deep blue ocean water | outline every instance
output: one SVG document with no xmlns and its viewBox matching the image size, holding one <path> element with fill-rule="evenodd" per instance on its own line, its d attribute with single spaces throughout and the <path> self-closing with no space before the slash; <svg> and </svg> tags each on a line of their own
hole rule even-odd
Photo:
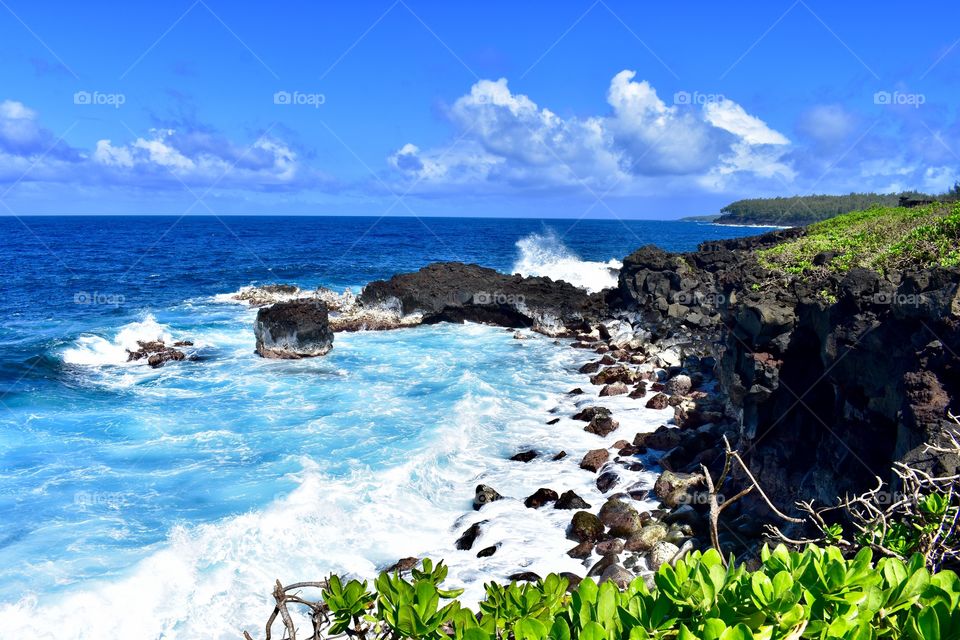
<svg viewBox="0 0 960 640">
<path fill-rule="evenodd" d="M 388 332 L 338 335 L 330 356 L 305 362 L 263 361 L 253 354 L 252 311 L 223 297 L 245 285 L 284 282 L 342 290 L 441 260 L 474 262 L 500 270 L 561 277 L 594 289 L 613 282 L 618 259 L 649 242 L 671 250 L 691 250 L 702 240 L 749 235 L 759 230 L 684 222 L 314 217 L 35 217 L 0 221 L 0 637 L 198 637 L 212 619 L 260 622 L 272 580 L 314 579 L 330 569 L 367 574 L 400 556 L 451 551 L 450 530 L 469 507 L 473 483 L 487 476 L 519 492 L 548 470 L 531 464 L 521 474 L 501 461 L 522 443 L 551 447 L 542 417 L 574 382 L 582 355 L 541 338 L 522 342 L 497 328 L 440 326 Z M 529 516 L 517 530 L 501 534 L 519 543 L 481 565 L 464 560 L 452 577 L 468 586 L 522 563 L 540 562 L 523 537 L 549 540 L 546 516 Z M 197 361 L 170 364 L 160 369 L 125 364 L 125 345 L 158 336 L 195 341 Z M 236 637 L 236 627 L 214 624 L 212 637 Z M 76 622 L 67 630 L 53 624 L 67 614 Z"/>
</svg>

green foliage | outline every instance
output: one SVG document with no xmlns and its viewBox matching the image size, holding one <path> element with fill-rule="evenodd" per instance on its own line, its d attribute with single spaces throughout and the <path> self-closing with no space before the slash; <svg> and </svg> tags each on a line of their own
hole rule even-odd
<svg viewBox="0 0 960 640">
<path fill-rule="evenodd" d="M 909 267 L 960 266 L 960 203 L 951 205 L 935 204 L 913 208 L 879 207 L 845 214 L 809 226 L 804 236 L 758 252 L 758 257 L 762 265 L 776 272 L 787 274 L 810 274 L 819 271 L 844 272 L 854 267 L 870 268 L 879 271 Z M 833 255 L 823 266 L 814 266 L 814 258 L 820 254 Z"/>
<path fill-rule="evenodd" d="M 406 580 L 398 574 L 382 574 L 376 581 L 377 595 L 366 592 L 366 583 L 331 578 L 323 595 L 334 619 L 330 632 L 365 637 L 370 628 L 363 626 L 357 616 L 376 600 L 377 610 L 372 629 L 384 639 L 525 640 L 792 640 L 806 638 L 935 640 L 960 637 L 960 579 L 950 570 L 931 575 L 920 554 L 906 562 L 886 556 L 874 564 L 871 550 L 863 549 L 852 559 L 845 558 L 838 548 L 810 546 L 798 553 L 781 546 L 761 552 L 762 565 L 754 572 L 729 561 L 727 568 L 717 552 L 693 553 L 671 565 L 664 565 L 654 576 L 652 590 L 639 578 L 622 590 L 610 582 L 599 585 L 587 577 L 569 594 L 567 580 L 554 575 L 535 583 L 488 584 L 477 614 L 453 601 L 440 605 L 454 593 L 440 589 L 447 568 L 429 564 Z M 948 507 L 933 499 L 926 507 L 933 513 Z"/>
<path fill-rule="evenodd" d="M 921 199 L 927 199 L 931 197 L 915 192 L 905 192 L 897 194 L 855 193 L 844 195 L 815 195 L 769 198 L 759 198 L 739 200 L 728 205 L 721 209 L 722 214 L 715 222 L 731 224 L 765 224 L 777 226 L 802 226 L 850 212 L 866 209 L 877 206 L 893 207 L 898 205 L 901 197 Z"/>
</svg>

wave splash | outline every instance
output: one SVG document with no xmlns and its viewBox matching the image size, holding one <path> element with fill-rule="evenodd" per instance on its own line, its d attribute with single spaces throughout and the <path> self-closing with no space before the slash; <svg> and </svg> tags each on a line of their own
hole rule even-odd
<svg viewBox="0 0 960 640">
<path fill-rule="evenodd" d="M 128 350 L 133 351 L 138 349 L 138 342 L 162 341 L 168 344 L 173 341 L 168 326 L 158 323 L 152 314 L 147 314 L 142 321 L 130 323 L 122 327 L 112 341 L 96 335 L 82 335 L 76 340 L 75 345 L 62 351 L 62 359 L 65 364 L 92 366 L 123 365 L 128 362 Z"/>
<path fill-rule="evenodd" d="M 519 251 L 519 256 L 513 266 L 513 272 L 526 276 L 545 276 L 557 280 L 562 280 L 584 289 L 591 293 L 616 286 L 619 268 L 623 265 L 620 261 L 612 259 L 606 262 L 584 261 L 565 245 L 552 229 L 542 233 L 533 233 L 517 241 L 516 246 Z"/>
</svg>

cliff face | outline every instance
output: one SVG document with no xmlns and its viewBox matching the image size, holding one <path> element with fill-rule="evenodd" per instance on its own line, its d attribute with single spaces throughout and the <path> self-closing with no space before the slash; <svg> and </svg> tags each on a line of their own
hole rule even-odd
<svg viewBox="0 0 960 640">
<path fill-rule="evenodd" d="M 621 272 L 617 305 L 642 313 L 655 336 L 705 340 L 717 361 L 717 375 L 730 412 L 740 423 L 739 449 L 765 488 L 785 508 L 801 497 L 829 503 L 845 493 L 873 487 L 877 476 L 889 481 L 893 461 L 909 461 L 937 473 L 955 472 L 959 461 L 923 454 L 923 442 L 940 440 L 951 409 L 957 413 L 960 395 L 960 271 L 939 269 L 881 274 L 856 268 L 841 276 L 825 273 L 812 277 L 777 277 L 758 264 L 753 251 L 805 233 L 800 228 L 752 238 L 703 244 L 694 254 L 671 254 L 646 246 L 628 257 Z"/>
</svg>

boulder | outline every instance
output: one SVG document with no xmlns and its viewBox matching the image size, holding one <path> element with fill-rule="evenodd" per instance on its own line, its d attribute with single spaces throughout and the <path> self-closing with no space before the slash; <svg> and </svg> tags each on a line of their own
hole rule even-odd
<svg viewBox="0 0 960 640">
<path fill-rule="evenodd" d="M 669 397 L 663 393 L 658 393 L 650 398 L 645 405 L 646 408 L 660 410 L 667 408 L 669 405 Z"/>
<path fill-rule="evenodd" d="M 635 576 L 628 570 L 618 564 L 614 564 L 607 567 L 602 574 L 600 578 L 599 583 L 611 582 L 616 585 L 619 589 L 626 589 L 633 580 Z"/>
<path fill-rule="evenodd" d="M 676 545 L 669 542 L 661 541 L 655 545 L 648 555 L 648 565 L 651 570 L 655 572 L 659 570 L 661 566 L 672 562 L 679 553 L 681 549 Z"/>
<path fill-rule="evenodd" d="M 614 471 L 606 471 L 598 476 L 596 482 L 597 489 L 602 493 L 607 493 L 618 484 L 620 479 L 618 474 Z"/>
<path fill-rule="evenodd" d="M 639 380 L 639 373 L 624 365 L 609 366 L 590 378 L 591 383 L 595 385 L 605 385 L 616 382 L 621 382 L 627 384 L 631 384 Z"/>
<path fill-rule="evenodd" d="M 455 545 L 458 550 L 470 550 L 475 542 L 476 538 L 480 535 L 482 522 L 477 522 L 468 527 L 460 537 L 456 541 Z"/>
<path fill-rule="evenodd" d="M 617 499 L 610 499 L 601 508 L 598 516 L 600 521 L 609 529 L 610 535 L 618 537 L 628 537 L 642 528 L 642 519 L 639 513 L 631 506 Z"/>
<path fill-rule="evenodd" d="M 538 457 L 538 452 L 534 450 L 526 450 L 528 451 L 523 451 L 511 456 L 510 460 L 513 461 L 523 462 L 525 463 L 530 461 Z"/>
<path fill-rule="evenodd" d="M 666 538 L 668 534 L 668 529 L 665 525 L 655 522 L 651 522 L 632 534 L 627 540 L 625 546 L 625 550 L 644 552 L 651 551 L 655 545 Z"/>
<path fill-rule="evenodd" d="M 261 308 L 258 312 L 255 323 L 256 353 L 265 358 L 294 359 L 326 355 L 332 348 L 334 335 L 329 325 L 327 307 L 320 301 L 288 301 Z"/>
<path fill-rule="evenodd" d="M 564 509 L 568 510 L 575 509 L 588 509 L 592 506 L 571 490 L 569 490 L 561 494 L 554 504 L 554 508 L 559 509 Z"/>
<path fill-rule="evenodd" d="M 692 390 L 692 381 L 689 375 L 680 374 L 673 377 L 666 382 L 664 390 L 667 394 L 674 395 L 686 395 Z"/>
<path fill-rule="evenodd" d="M 480 510 L 485 505 L 491 502 L 502 499 L 502 495 L 498 493 L 494 488 L 481 484 L 476 487 L 475 496 L 473 502 L 473 506 L 474 510 Z"/>
<path fill-rule="evenodd" d="M 580 468 L 596 473 L 608 460 L 610 456 L 608 449 L 594 449 L 586 453 L 580 464 Z"/>
<path fill-rule="evenodd" d="M 682 504 L 692 504 L 694 489 L 703 485 L 705 481 L 702 474 L 681 473 L 669 471 L 664 471 L 657 479 L 654 486 L 654 493 L 667 507 L 674 508 Z"/>
<path fill-rule="evenodd" d="M 583 430 L 600 436 L 605 437 L 614 431 L 619 427 L 619 423 L 610 416 L 609 411 L 604 414 L 598 413 L 591 419 L 589 423 Z"/>
<path fill-rule="evenodd" d="M 163 366 L 166 362 L 173 361 L 183 361 L 187 356 L 181 351 L 166 345 L 163 341 L 137 341 L 138 349 L 133 351 L 127 350 L 128 355 L 127 360 L 128 362 L 146 359 L 149 366 L 156 368 Z M 192 346 L 193 343 L 188 341 L 175 342 L 173 346 Z"/>
<path fill-rule="evenodd" d="M 629 392 L 629 388 L 624 382 L 616 382 L 604 386 L 599 393 L 599 397 L 606 397 L 626 394 Z"/>
<path fill-rule="evenodd" d="M 600 519 L 595 515 L 586 511 L 578 511 L 573 516 L 570 527 L 570 533 L 573 538 L 581 542 L 597 542 L 602 538 L 604 530 L 604 526 Z"/>
<path fill-rule="evenodd" d="M 613 538 L 596 544 L 595 548 L 596 552 L 602 556 L 620 554 L 624 549 L 624 542 L 618 538 Z"/>
<path fill-rule="evenodd" d="M 567 551 L 567 555 L 576 559 L 584 559 L 589 558 L 592 554 L 594 546 L 594 543 L 590 541 L 584 541 L 579 543 L 574 547 Z"/>
<path fill-rule="evenodd" d="M 527 508 L 538 508 L 549 502 L 553 502 L 558 500 L 558 494 L 550 488 L 540 488 L 530 496 L 525 499 L 524 503 Z"/>
<path fill-rule="evenodd" d="M 476 557 L 481 558 L 493 556 L 499 548 L 500 544 L 498 544 L 487 547 L 477 552 Z"/>
</svg>

